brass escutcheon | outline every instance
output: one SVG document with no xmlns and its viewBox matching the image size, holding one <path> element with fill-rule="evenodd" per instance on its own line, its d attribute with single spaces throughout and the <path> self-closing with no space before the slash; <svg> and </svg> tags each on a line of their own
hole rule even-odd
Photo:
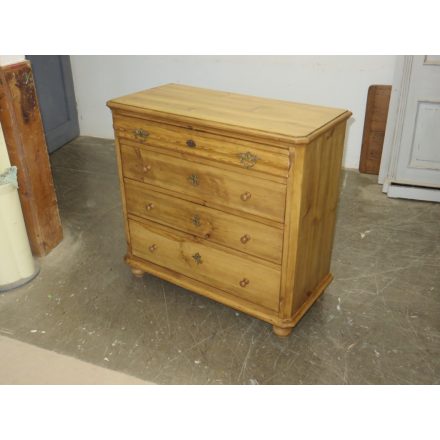
<svg viewBox="0 0 440 440">
<path fill-rule="evenodd" d="M 201 226 L 201 220 L 199 215 L 197 214 L 196 214 L 192 216 L 191 220 L 192 224 L 198 227 Z"/>
<path fill-rule="evenodd" d="M 252 168 L 256 163 L 259 158 L 255 155 L 248 151 L 244 153 L 239 153 L 239 155 L 240 163 L 246 168 Z"/>
<path fill-rule="evenodd" d="M 201 264 L 202 263 L 202 259 L 201 255 L 197 252 L 196 254 L 192 255 L 192 257 L 195 261 L 197 265 Z"/>
<path fill-rule="evenodd" d="M 193 174 L 187 177 L 188 181 L 194 186 L 198 186 L 199 184 L 199 179 L 197 175 Z"/>
<path fill-rule="evenodd" d="M 145 139 L 149 136 L 149 133 L 146 131 L 142 129 L 137 129 L 133 130 L 135 137 Z"/>
</svg>

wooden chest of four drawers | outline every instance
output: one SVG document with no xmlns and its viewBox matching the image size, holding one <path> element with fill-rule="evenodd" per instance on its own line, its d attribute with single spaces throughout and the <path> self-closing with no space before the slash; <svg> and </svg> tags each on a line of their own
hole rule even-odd
<svg viewBox="0 0 440 440">
<path fill-rule="evenodd" d="M 332 278 L 329 271 L 339 189 L 339 180 L 344 141 L 346 121 L 352 114 L 348 111 L 252 97 L 173 84 L 162 86 L 109 101 L 108 106 L 112 109 L 128 249 L 125 259 L 137 277 L 147 272 L 271 323 L 276 334 L 285 337 L 317 298 L 322 294 Z"/>
</svg>

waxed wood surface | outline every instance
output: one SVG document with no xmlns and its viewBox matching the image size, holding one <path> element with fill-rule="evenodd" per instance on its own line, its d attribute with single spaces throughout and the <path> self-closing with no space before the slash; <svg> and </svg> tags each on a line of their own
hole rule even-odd
<svg viewBox="0 0 440 440">
<path fill-rule="evenodd" d="M 301 142 L 308 142 L 313 133 L 344 115 L 349 116 L 349 112 L 345 110 L 250 96 L 218 91 L 176 84 L 168 84 L 108 101 L 108 105 L 114 109 L 134 110 L 146 114 L 153 112 L 168 115 L 169 118 L 188 118 L 198 121 L 209 121 L 217 125 L 223 125 L 225 129 L 236 127 L 254 134 L 258 133 L 275 138 L 295 140 Z"/>
<path fill-rule="evenodd" d="M 17 64 L 0 67 L 0 118 L 9 155 L 11 164 L 17 166 L 18 170 L 19 195 L 29 240 L 33 254 L 37 256 L 43 256 L 50 252 L 63 238 L 63 233 L 58 208 L 44 132 L 30 63 L 25 61 Z"/>
<path fill-rule="evenodd" d="M 279 269 L 270 268 L 226 252 L 218 250 L 201 243 L 196 243 L 183 234 L 151 224 L 147 225 L 129 219 L 132 250 L 134 255 L 168 268 L 200 281 L 210 284 L 239 296 L 249 301 L 257 303 L 272 310 L 278 310 L 279 300 L 279 286 L 280 278 Z M 246 278 L 249 282 L 245 287 L 241 287 L 239 282 Z M 200 257 L 199 265 L 194 258 L 197 253 Z M 152 245 L 156 246 L 155 251 L 149 251 Z"/>
<path fill-rule="evenodd" d="M 119 137 L 155 147 L 159 147 L 170 153 L 175 153 L 184 158 L 195 160 L 202 158 L 213 161 L 232 165 L 240 169 L 245 169 L 282 177 L 286 178 L 290 161 L 284 149 L 275 149 L 266 145 L 228 137 L 223 137 L 195 130 L 187 129 L 168 124 L 161 124 L 137 118 L 132 118 L 121 116 L 114 116 L 114 127 Z"/>
<path fill-rule="evenodd" d="M 191 202 L 179 199 L 156 191 L 150 185 L 127 180 L 125 184 L 125 195 L 128 213 L 137 216 L 180 230 L 218 244 L 280 264 L 281 260 L 283 231 L 278 228 L 271 227 L 258 222 L 236 216 Z"/>
<path fill-rule="evenodd" d="M 207 206 L 232 208 L 276 221 L 282 222 L 284 217 L 285 185 L 246 176 L 217 168 L 191 162 L 164 155 L 151 152 L 145 148 L 128 146 L 121 143 L 122 165 L 123 173 L 125 177 L 194 196 L 203 200 Z M 250 198 L 243 202 L 241 195 L 250 193 Z M 198 180 L 195 186 L 191 181 L 191 176 L 195 176 Z"/>
<path fill-rule="evenodd" d="M 316 286 L 330 273 L 330 265 L 339 193 L 339 183 L 345 132 L 345 123 L 340 125 L 316 139 L 306 148 L 299 152 L 298 168 L 293 171 L 297 174 L 298 190 L 298 202 L 292 214 L 296 221 L 295 232 L 291 237 L 292 241 L 286 251 L 290 249 L 295 251 L 295 257 L 291 264 L 285 267 L 287 277 L 292 280 L 292 285 L 288 287 L 292 292 L 292 300 L 288 314 L 294 315 L 316 290 Z"/>
<path fill-rule="evenodd" d="M 169 85 L 108 102 L 113 114 L 127 234 L 128 250 L 126 259 L 137 277 L 145 271 L 272 323 L 277 336 L 286 336 L 323 292 L 331 281 L 330 264 L 339 189 L 339 179 L 346 124 L 351 112 L 335 109 L 317 110 L 311 106 L 273 101 L 263 103 L 259 98 L 239 96 L 173 85 Z M 257 149 L 260 154 L 252 167 L 242 167 L 236 156 L 244 151 L 257 156 Z M 250 238 L 245 244 L 239 242 L 245 228 Z M 183 101 L 191 105 L 187 113 L 183 108 Z M 242 127 L 229 125 L 229 117 Z M 282 125 L 285 129 L 282 134 L 276 132 Z M 194 262 L 199 253 L 202 263 Z M 245 192 L 250 194 L 245 200 L 241 197 Z"/>
</svg>

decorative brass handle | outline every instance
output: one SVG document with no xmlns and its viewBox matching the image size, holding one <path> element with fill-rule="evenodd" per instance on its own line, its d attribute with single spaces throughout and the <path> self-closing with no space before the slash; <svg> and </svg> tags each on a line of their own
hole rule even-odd
<svg viewBox="0 0 440 440">
<path fill-rule="evenodd" d="M 252 238 L 247 234 L 243 235 L 240 239 L 241 243 L 245 244 Z"/>
<path fill-rule="evenodd" d="M 192 224 L 198 227 L 201 226 L 200 216 L 197 214 L 196 214 L 192 216 L 191 220 Z"/>
<path fill-rule="evenodd" d="M 239 283 L 241 287 L 245 287 L 249 284 L 249 280 L 245 278 L 243 278 Z"/>
<path fill-rule="evenodd" d="M 143 165 L 143 172 L 149 172 L 151 170 L 151 166 L 149 165 Z"/>
<path fill-rule="evenodd" d="M 199 179 L 197 175 L 193 174 L 187 177 L 188 181 L 194 186 L 198 186 L 199 184 Z"/>
<path fill-rule="evenodd" d="M 155 252 L 157 248 L 157 245 L 155 244 L 151 244 L 153 245 L 149 246 L 149 248 L 148 248 L 150 252 Z"/>
<path fill-rule="evenodd" d="M 256 163 L 259 158 L 255 155 L 248 151 L 244 153 L 239 153 L 239 155 L 240 163 L 246 168 L 252 168 Z"/>
<path fill-rule="evenodd" d="M 133 132 L 136 138 L 140 138 L 145 139 L 149 136 L 149 132 L 146 131 L 142 129 L 134 129 Z"/>
<path fill-rule="evenodd" d="M 186 145 L 191 148 L 195 148 L 196 146 L 196 142 L 194 140 L 190 139 L 186 141 Z"/>
<path fill-rule="evenodd" d="M 246 201 L 251 198 L 251 194 L 250 192 L 246 192 L 242 194 L 241 195 L 240 197 L 242 201 Z"/>
<path fill-rule="evenodd" d="M 192 255 L 192 257 L 195 261 L 197 265 L 201 264 L 202 262 L 202 258 L 198 251 L 196 254 Z"/>
<path fill-rule="evenodd" d="M 146 209 L 149 211 L 153 209 L 154 208 L 154 204 L 153 203 L 149 203 L 146 205 Z"/>
</svg>

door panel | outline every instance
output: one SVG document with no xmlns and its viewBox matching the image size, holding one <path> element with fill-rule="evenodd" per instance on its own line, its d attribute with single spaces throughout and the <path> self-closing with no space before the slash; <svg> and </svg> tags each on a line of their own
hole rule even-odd
<svg viewBox="0 0 440 440">
<path fill-rule="evenodd" d="M 412 144 L 410 167 L 414 168 L 433 169 L 440 170 L 440 103 L 430 102 L 419 102 L 418 105 L 415 123 L 415 129 L 414 138 Z"/>
<path fill-rule="evenodd" d="M 79 135 L 79 127 L 72 75 L 69 56 L 52 55 L 48 56 L 33 55 L 25 57 L 31 61 L 36 88 L 49 152 L 52 152 Z"/>
<path fill-rule="evenodd" d="M 398 154 L 395 181 L 407 184 L 431 187 L 440 187 L 440 65 L 438 56 L 414 56 L 412 60 L 411 74 L 403 123 L 401 143 Z"/>
</svg>

